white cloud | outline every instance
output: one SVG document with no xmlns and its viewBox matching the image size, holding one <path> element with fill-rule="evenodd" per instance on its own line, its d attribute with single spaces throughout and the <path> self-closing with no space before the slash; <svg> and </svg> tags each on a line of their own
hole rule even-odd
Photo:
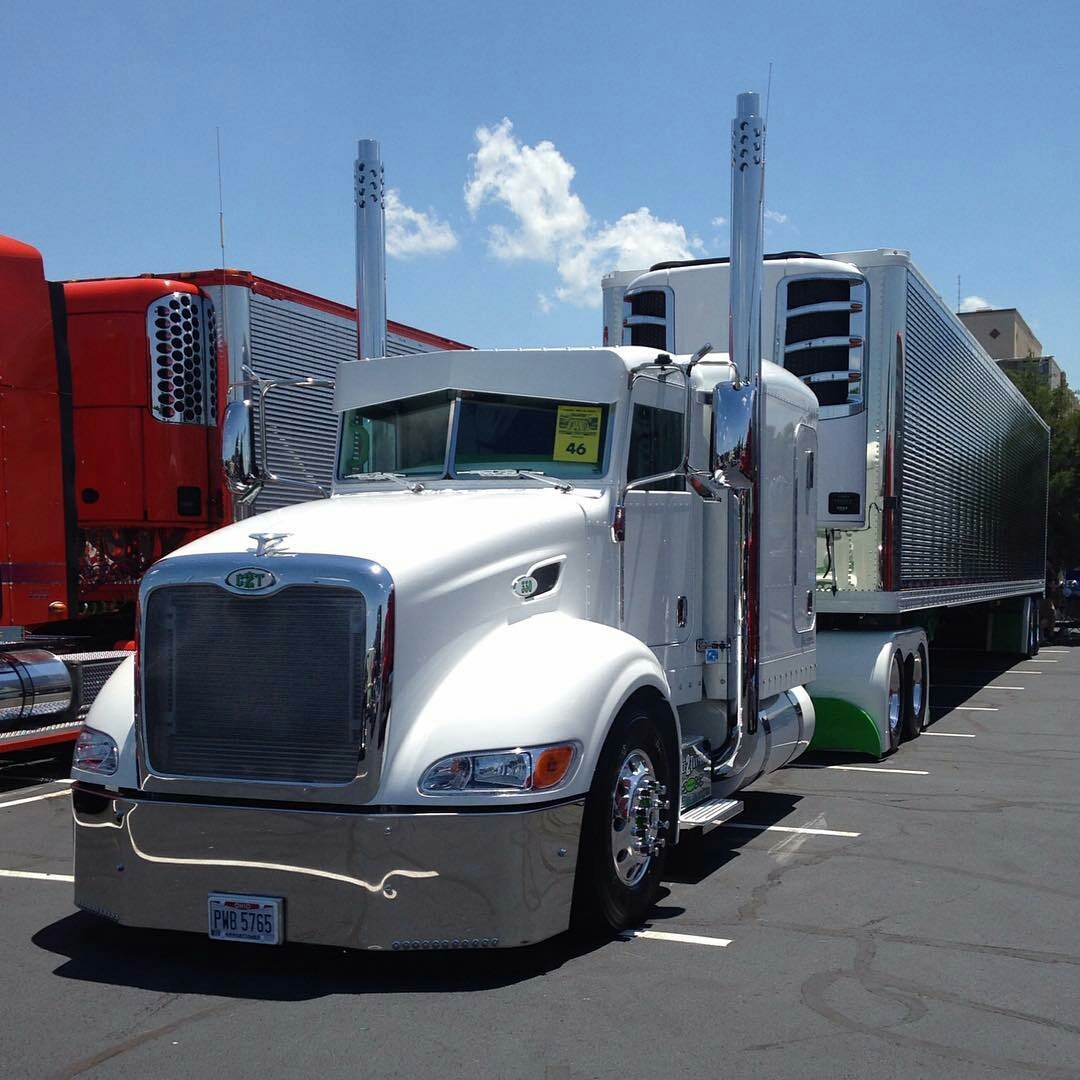
<svg viewBox="0 0 1080 1080">
<path fill-rule="evenodd" d="M 718 228 L 722 228 L 728 224 L 728 218 L 721 216 L 716 216 L 711 221 L 711 225 Z"/>
<path fill-rule="evenodd" d="M 496 225 L 490 231 L 489 246 L 494 255 L 507 259 L 524 258 L 549 259 L 561 243 L 580 235 L 588 227 L 589 217 L 580 199 L 569 190 L 575 171 L 549 140 L 532 147 L 523 145 L 513 134 L 511 121 L 505 117 L 494 129 L 479 127 L 475 133 L 479 148 L 471 158 L 474 172 L 465 189 L 465 203 L 473 216 L 487 200 L 503 204 L 516 219 L 519 227 L 513 232 Z"/>
<path fill-rule="evenodd" d="M 764 219 L 772 222 L 776 224 L 784 224 L 788 223 L 789 219 L 788 215 L 774 210 L 766 209 L 764 212 Z"/>
<path fill-rule="evenodd" d="M 977 295 L 970 295 L 962 299 L 959 309 L 960 312 L 971 312 L 981 310 L 989 310 L 995 307 L 989 300 Z"/>
<path fill-rule="evenodd" d="M 575 238 L 575 242 L 564 246 L 557 260 L 557 268 L 564 285 L 555 291 L 559 299 L 581 306 L 599 307 L 601 302 L 600 278 L 604 272 L 613 268 L 645 268 L 658 261 L 688 259 L 702 246 L 698 238 L 688 238 L 682 225 L 654 217 L 646 206 L 624 215 L 612 225 L 605 225 L 592 233 Z"/>
<path fill-rule="evenodd" d="M 600 275 L 614 268 L 639 268 L 664 259 L 687 259 L 702 248 L 700 239 L 688 236 L 680 224 L 655 218 L 646 206 L 624 215 L 613 224 L 594 225 L 581 199 L 570 188 L 576 171 L 549 140 L 527 147 L 514 135 L 512 122 L 505 117 L 495 128 L 477 128 L 478 151 L 470 157 L 474 168 L 464 190 L 466 206 L 474 217 L 485 204 L 494 203 L 507 209 L 515 220 L 514 228 L 496 224 L 489 229 L 489 251 L 500 259 L 530 259 L 553 263 L 563 284 L 553 294 L 557 300 L 585 307 L 601 306 Z M 554 302 L 549 295 L 538 296 L 541 311 L 550 311 Z"/>
<path fill-rule="evenodd" d="M 388 255 L 400 257 L 429 254 L 443 253 L 456 248 L 458 241 L 451 226 L 434 215 L 413 209 L 401 201 L 399 190 L 391 188 L 386 191 L 384 202 L 386 233 L 386 250 Z"/>
</svg>

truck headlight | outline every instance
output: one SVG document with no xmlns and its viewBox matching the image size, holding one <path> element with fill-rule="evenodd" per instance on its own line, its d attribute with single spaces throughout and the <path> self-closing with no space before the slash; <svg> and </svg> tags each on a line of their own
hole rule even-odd
<svg viewBox="0 0 1080 1080">
<path fill-rule="evenodd" d="M 92 728 L 84 728 L 78 737 L 73 754 L 72 767 L 85 771 L 111 775 L 116 772 L 118 765 L 118 748 L 114 739 L 107 734 Z"/>
<path fill-rule="evenodd" d="M 440 759 L 425 771 L 419 783 L 420 793 L 442 795 L 463 792 L 533 792 L 553 789 L 569 777 L 580 753 L 580 745 L 574 741 L 555 745 L 506 750 L 462 753 Z"/>
</svg>

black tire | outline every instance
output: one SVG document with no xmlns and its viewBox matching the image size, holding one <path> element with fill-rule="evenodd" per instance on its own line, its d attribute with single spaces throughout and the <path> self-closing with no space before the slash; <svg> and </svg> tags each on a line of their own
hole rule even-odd
<svg viewBox="0 0 1080 1080">
<path fill-rule="evenodd" d="M 1028 603 L 1028 614 L 1027 643 L 1026 658 L 1030 659 L 1038 654 L 1040 647 L 1041 631 L 1039 615 L 1039 598 L 1031 597 Z"/>
<path fill-rule="evenodd" d="M 619 712 L 601 751 L 585 808 L 574 887 L 573 927 L 580 932 L 607 934 L 640 926 L 656 900 L 678 815 L 678 789 L 674 772 L 675 755 L 670 723 L 665 723 L 648 703 L 631 701 Z M 635 868 L 641 872 L 627 882 L 617 869 L 617 824 L 620 820 L 617 785 L 637 753 L 649 767 L 641 776 L 647 780 L 636 783 L 634 805 L 640 807 L 642 798 L 655 798 L 660 828 L 650 830 L 662 844 L 641 863 L 641 853 L 631 853 L 622 866 L 628 871 Z M 652 795 L 640 784 L 657 782 Z M 632 851 L 632 841 L 627 831 L 627 851 Z M 624 820 L 623 828 L 628 831 L 634 822 Z"/>
<path fill-rule="evenodd" d="M 905 671 L 901 653 L 898 649 L 893 655 L 890 665 L 890 673 L 886 706 L 886 732 L 889 754 L 898 750 L 903 734 L 904 724 L 904 704 L 907 697 Z"/>
<path fill-rule="evenodd" d="M 925 648 L 921 643 L 905 663 L 905 682 L 903 736 L 905 740 L 915 739 L 927 726 L 929 689 L 928 668 Z"/>
</svg>

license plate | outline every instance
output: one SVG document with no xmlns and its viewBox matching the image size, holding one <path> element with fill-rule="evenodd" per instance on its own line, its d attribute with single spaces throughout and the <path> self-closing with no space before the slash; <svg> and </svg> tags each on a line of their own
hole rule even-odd
<svg viewBox="0 0 1080 1080">
<path fill-rule="evenodd" d="M 208 931 L 210 939 L 265 944 L 280 944 L 282 940 L 282 900 L 277 898 L 232 894 L 213 893 L 208 896 Z"/>
</svg>

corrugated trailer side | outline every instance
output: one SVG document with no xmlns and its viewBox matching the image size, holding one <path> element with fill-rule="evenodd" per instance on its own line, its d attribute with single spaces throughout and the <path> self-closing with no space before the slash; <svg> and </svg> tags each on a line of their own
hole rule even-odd
<svg viewBox="0 0 1080 1080">
<path fill-rule="evenodd" d="M 227 358 L 230 385 L 250 380 L 281 383 L 310 378 L 333 381 L 340 361 L 355 359 L 358 350 L 355 309 L 242 271 L 228 270 L 223 279 L 221 270 L 186 274 L 210 295 L 219 314 L 219 344 Z M 334 472 L 338 416 L 332 409 L 333 390 L 324 387 L 279 387 L 270 391 L 265 398 L 266 466 L 280 481 L 265 486 L 244 513 L 244 517 L 318 497 L 320 489 L 329 492 Z M 387 355 L 403 355 L 469 346 L 391 320 L 387 323 Z"/>
<path fill-rule="evenodd" d="M 903 339 L 902 410 L 898 423 L 897 464 L 900 479 L 896 553 L 901 610 L 976 602 L 1042 592 L 1045 572 L 1049 429 L 1017 389 L 939 299 L 915 268 L 906 268 L 906 332 Z"/>
</svg>

